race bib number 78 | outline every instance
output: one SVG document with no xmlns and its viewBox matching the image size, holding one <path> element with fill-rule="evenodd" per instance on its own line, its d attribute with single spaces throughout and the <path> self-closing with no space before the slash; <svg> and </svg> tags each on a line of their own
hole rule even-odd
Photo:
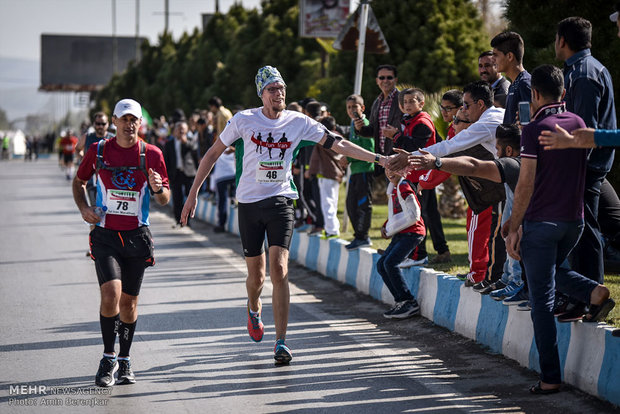
<svg viewBox="0 0 620 414">
<path fill-rule="evenodd" d="M 108 190 L 106 203 L 107 209 L 107 214 L 111 214 L 131 216 L 138 216 L 138 207 L 139 193 L 134 191 L 118 190 Z"/>
</svg>

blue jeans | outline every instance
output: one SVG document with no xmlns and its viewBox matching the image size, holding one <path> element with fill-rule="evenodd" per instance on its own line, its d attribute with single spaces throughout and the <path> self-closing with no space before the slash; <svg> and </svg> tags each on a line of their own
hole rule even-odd
<svg viewBox="0 0 620 414">
<path fill-rule="evenodd" d="M 523 284 L 521 267 L 520 262 L 507 255 L 503 268 L 503 273 L 501 279 L 502 282 L 507 285 L 511 283 L 520 286 Z M 501 224 L 503 225 L 511 215 L 514 198 L 514 194 L 507 184 L 504 184 L 505 186 L 506 199 L 502 216 L 502 220 Z"/>
<path fill-rule="evenodd" d="M 377 263 L 377 270 L 391 294 L 393 295 L 395 302 L 399 302 L 414 299 L 402 275 L 402 271 L 397 265 L 410 255 L 413 250 L 420 244 L 424 236 L 413 233 L 399 233 L 394 235 L 389 245 Z"/>
<path fill-rule="evenodd" d="M 558 349 L 556 325 L 553 313 L 555 294 L 555 289 L 585 303 L 589 303 L 591 292 L 598 284 L 567 267 L 564 263 L 566 258 L 578 241 L 584 226 L 582 220 L 566 222 L 545 222 L 523 221 L 523 234 L 520 246 L 528 284 L 531 304 L 531 317 L 533 322 L 535 339 L 538 351 L 541 371 L 541 380 L 547 384 L 561 384 L 561 373 Z"/>
</svg>

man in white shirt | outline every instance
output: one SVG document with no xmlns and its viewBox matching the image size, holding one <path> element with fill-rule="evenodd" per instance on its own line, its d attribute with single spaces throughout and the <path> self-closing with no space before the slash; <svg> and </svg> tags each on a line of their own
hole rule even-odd
<svg viewBox="0 0 620 414">
<path fill-rule="evenodd" d="M 260 317 L 262 308 L 260 297 L 266 276 L 266 257 L 263 248 L 266 232 L 269 246 L 270 276 L 273 287 L 272 304 L 276 334 L 274 357 L 277 364 L 288 364 L 292 358 L 292 354 L 285 341 L 289 310 L 288 259 L 294 221 L 293 200 L 298 198 L 291 171 L 291 163 L 297 150 L 306 145 L 320 144 L 346 156 L 369 162 L 375 162 L 385 166 L 388 157 L 370 152 L 326 130 L 321 124 L 298 112 L 285 110 L 286 85 L 277 68 L 266 66 L 259 70 L 256 79 L 257 93 L 263 103 L 262 107 L 241 111 L 232 118 L 202 160 L 182 213 L 181 223 L 186 223 L 189 217 L 194 215 L 198 190 L 211 170 L 215 162 L 228 146 L 234 146 L 239 168 L 236 172 L 238 180 L 237 192 L 239 228 L 248 270 L 246 285 L 248 296 L 248 331 L 252 340 L 259 342 L 263 339 L 264 327 Z M 278 149 L 270 157 L 268 149 Z M 270 135 L 274 138 L 270 143 L 265 138 Z"/>
<path fill-rule="evenodd" d="M 478 158 L 478 154 L 482 152 L 491 157 L 496 158 L 496 129 L 503 122 L 504 114 L 504 108 L 493 107 L 493 92 L 488 82 L 478 81 L 466 85 L 463 91 L 463 115 L 472 123 L 469 128 L 461 131 L 449 140 L 445 140 L 423 149 L 437 158 L 435 169 L 441 169 L 441 158 L 452 154 L 469 155 Z M 483 203 L 480 208 L 474 207 L 468 197 L 469 205 L 467 217 L 467 223 L 470 270 L 467 274 L 456 276 L 466 281 L 466 286 L 473 286 L 482 293 L 489 293 L 497 286 L 491 286 L 495 279 L 499 279 L 505 259 L 505 253 L 499 232 L 501 215 L 493 214 L 492 204 Z M 392 156 L 388 164 L 389 169 L 399 171 L 410 167 L 408 155 L 420 155 L 419 150 L 409 154 L 398 150 L 399 154 Z M 476 146 L 481 146 L 484 150 L 469 154 Z M 489 250 L 496 255 L 489 258 Z M 499 207 L 494 211 L 502 211 Z"/>
</svg>

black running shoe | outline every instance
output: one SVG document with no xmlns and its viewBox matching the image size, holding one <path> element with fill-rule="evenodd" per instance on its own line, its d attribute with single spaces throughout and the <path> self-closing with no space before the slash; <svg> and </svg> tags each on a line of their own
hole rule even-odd
<svg viewBox="0 0 620 414">
<path fill-rule="evenodd" d="M 488 283 L 487 281 L 486 285 L 478 289 L 474 288 L 476 290 L 481 294 L 484 295 L 490 294 L 491 292 L 497 290 L 506 288 L 506 284 L 500 280 L 497 281 L 493 283 Z"/>
<path fill-rule="evenodd" d="M 119 384 L 133 384 L 136 382 L 134 374 L 132 370 L 130 360 L 119 359 L 118 361 L 119 369 L 118 367 L 117 382 Z"/>
<path fill-rule="evenodd" d="M 109 387 L 115 384 L 114 373 L 119 369 L 119 365 L 117 359 L 108 357 L 103 357 L 100 362 L 99 368 L 96 375 L 95 382 L 97 386 L 104 387 Z"/>
</svg>

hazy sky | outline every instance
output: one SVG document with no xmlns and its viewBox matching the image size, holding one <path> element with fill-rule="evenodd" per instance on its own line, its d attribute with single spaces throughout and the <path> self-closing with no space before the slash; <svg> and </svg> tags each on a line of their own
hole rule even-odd
<svg viewBox="0 0 620 414">
<path fill-rule="evenodd" d="M 40 55 L 40 37 L 42 33 L 57 34 L 112 35 L 112 0 L 0 0 L 0 56 L 5 57 L 38 60 Z M 201 14 L 215 12 L 215 0 L 169 0 L 169 25 L 175 39 L 185 31 L 191 31 L 196 27 L 201 27 Z M 157 34 L 164 30 L 164 0 L 139 0 L 140 11 L 139 28 L 140 35 L 148 38 L 153 44 L 157 39 Z M 134 36 L 136 32 L 136 0 L 116 0 L 117 36 Z M 248 8 L 260 7 L 260 0 L 236 0 Z M 226 13 L 235 0 L 220 0 L 220 11 Z"/>
<path fill-rule="evenodd" d="M 112 18 L 112 0 L 0 0 L 0 109 L 4 110 L 10 120 L 24 117 L 29 114 L 51 113 L 55 119 L 64 114 L 67 109 L 77 105 L 74 101 L 76 97 L 71 93 L 53 92 L 37 92 L 40 85 L 40 52 L 41 34 L 56 34 L 109 36 L 113 35 Z M 185 30 L 189 32 L 202 27 L 201 14 L 215 12 L 215 0 L 169 0 L 169 26 L 174 38 L 178 39 Z M 151 44 L 155 44 L 164 27 L 165 0 L 139 0 L 139 35 L 148 38 Z M 136 0 L 116 0 L 116 35 L 121 36 L 136 36 Z M 226 13 L 235 2 L 240 3 L 247 9 L 260 8 L 260 0 L 219 0 L 221 12 Z M 358 0 L 351 0 L 352 6 L 357 6 Z"/>
</svg>

